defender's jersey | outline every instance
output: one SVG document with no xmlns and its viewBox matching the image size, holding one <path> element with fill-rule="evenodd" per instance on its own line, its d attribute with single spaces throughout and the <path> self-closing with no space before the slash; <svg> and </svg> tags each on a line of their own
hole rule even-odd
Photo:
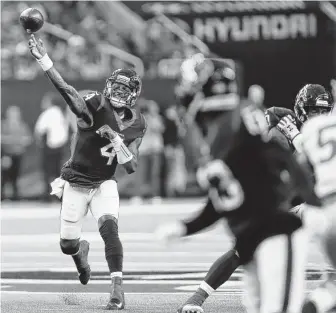
<svg viewBox="0 0 336 313">
<path fill-rule="evenodd" d="M 75 185 L 90 188 L 96 187 L 104 181 L 109 179 L 113 179 L 117 164 L 116 152 L 113 149 L 112 144 L 108 139 L 100 137 L 96 132 L 101 126 L 107 124 L 122 137 L 126 146 L 136 139 L 143 136 L 145 131 L 145 121 L 143 116 L 130 109 L 126 109 L 125 114 L 129 115 L 129 119 L 125 122 L 121 122 L 120 118 L 108 101 L 103 95 L 97 92 L 93 92 L 83 97 L 93 116 L 93 125 L 88 128 L 82 128 L 77 124 L 77 131 L 74 136 L 71 145 L 71 157 L 64 165 L 61 171 L 61 177 L 65 180 Z"/>
<path fill-rule="evenodd" d="M 321 115 L 310 119 L 305 123 L 301 131 L 302 135 L 303 153 L 306 155 L 309 162 L 313 168 L 315 176 L 315 191 L 318 197 L 323 200 L 331 196 L 336 196 L 336 116 L 331 116 Z"/>
</svg>

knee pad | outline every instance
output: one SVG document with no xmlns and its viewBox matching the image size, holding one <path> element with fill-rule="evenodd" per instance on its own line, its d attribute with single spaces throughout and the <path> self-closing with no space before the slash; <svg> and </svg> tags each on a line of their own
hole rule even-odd
<svg viewBox="0 0 336 313">
<path fill-rule="evenodd" d="M 60 246 L 63 253 L 67 255 L 72 255 L 76 254 L 79 250 L 80 244 L 79 239 L 65 239 L 61 238 L 60 241 Z"/>
<path fill-rule="evenodd" d="M 98 220 L 98 226 L 99 230 L 104 224 L 106 225 L 110 225 L 107 227 L 111 230 L 114 230 L 117 234 L 118 232 L 118 219 L 114 216 L 110 214 L 104 214 L 106 215 L 102 215 Z"/>
</svg>

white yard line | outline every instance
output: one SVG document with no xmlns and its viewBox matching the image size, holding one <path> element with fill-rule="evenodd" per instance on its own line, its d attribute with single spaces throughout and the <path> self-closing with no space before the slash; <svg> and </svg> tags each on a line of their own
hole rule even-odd
<svg viewBox="0 0 336 313">
<path fill-rule="evenodd" d="M 128 205 L 120 207 L 120 216 L 153 215 L 186 215 L 194 213 L 200 210 L 202 206 L 202 201 L 198 204 L 174 204 L 144 205 Z M 2 210 L 0 215 L 2 220 L 23 219 L 38 219 L 59 218 L 60 212 L 60 207 L 33 208 L 33 207 L 18 208 L 4 207 L 2 205 Z M 87 215 L 90 216 L 90 213 Z"/>
<path fill-rule="evenodd" d="M 27 295 L 32 296 L 37 295 L 35 296 L 48 295 L 65 295 L 72 296 L 74 295 L 86 297 L 89 295 L 95 295 L 100 296 L 109 295 L 109 293 L 97 292 L 74 293 L 58 292 L 41 292 L 19 291 L 1 291 L 2 296 L 3 295 Z M 125 295 L 154 295 L 152 294 L 159 295 L 190 295 L 190 292 L 154 292 L 156 293 L 150 292 L 142 292 L 140 293 L 136 292 L 126 292 Z M 210 296 L 221 296 L 224 294 L 215 293 Z"/>
<path fill-rule="evenodd" d="M 220 252 L 209 252 L 197 251 L 199 252 L 193 251 L 188 252 L 178 251 L 146 251 L 142 252 L 138 251 L 137 252 L 131 251 L 127 251 L 125 258 L 136 257 L 147 257 L 150 259 L 154 257 L 156 258 L 159 257 L 165 258 L 166 257 L 217 257 L 223 254 Z M 60 257 L 64 259 L 66 257 L 61 251 L 57 252 L 51 251 L 46 252 L 44 251 L 35 251 L 15 252 L 10 252 L 2 251 L 2 259 L 9 258 L 50 258 L 48 257 L 55 258 Z M 105 253 L 102 249 L 102 251 L 89 251 L 89 257 L 105 257 Z"/>
<path fill-rule="evenodd" d="M 71 285 L 73 284 L 78 285 L 80 281 L 76 280 L 51 280 L 29 279 L 1 279 L 2 283 L 6 285 Z M 198 285 L 202 280 L 124 280 L 122 284 L 133 285 L 185 285 L 194 284 Z M 89 284 L 98 285 L 107 285 L 111 284 L 110 280 L 90 280 Z M 226 287 L 239 286 L 243 283 L 239 281 L 227 281 L 225 284 Z"/>
<path fill-rule="evenodd" d="M 59 233 L 43 233 L 39 234 L 31 234 L 9 235 L 1 235 L 1 244 L 16 243 L 20 244 L 24 243 L 28 243 L 32 245 L 36 243 L 55 242 L 59 242 L 60 237 Z M 140 242 L 147 241 L 155 243 L 158 245 L 162 246 L 162 242 L 159 242 L 155 237 L 153 233 L 148 233 L 143 232 L 139 233 L 119 233 L 122 241 L 127 241 Z M 211 239 L 212 242 L 216 241 L 220 241 L 224 243 L 232 242 L 225 235 L 221 234 L 214 234 L 213 232 L 204 233 L 198 234 L 192 237 L 192 239 L 186 239 L 179 242 L 191 242 L 197 240 L 207 240 Z M 83 232 L 81 238 L 83 240 L 87 240 L 91 242 L 102 242 L 102 238 L 98 232 Z"/>
</svg>

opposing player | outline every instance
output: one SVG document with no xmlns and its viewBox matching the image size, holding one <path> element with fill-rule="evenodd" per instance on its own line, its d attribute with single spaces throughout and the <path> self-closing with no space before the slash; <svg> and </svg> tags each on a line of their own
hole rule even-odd
<svg viewBox="0 0 336 313">
<path fill-rule="evenodd" d="M 128 173 L 132 173 L 136 170 L 138 150 L 146 128 L 144 117 L 132 109 L 141 91 L 141 80 L 134 70 L 128 69 L 118 69 L 107 79 L 103 93 L 94 91 L 82 97 L 74 88 L 66 83 L 55 68 L 44 47 L 41 38 L 37 41 L 33 34 L 29 42 L 29 47 L 32 54 L 53 84 L 63 97 L 72 111 L 77 116 L 77 130 L 72 142 L 70 159 L 64 165 L 61 171 L 61 177 L 52 183 L 53 193 L 62 199 L 60 239 L 60 246 L 63 253 L 72 256 L 78 272 L 80 282 L 85 285 L 89 282 L 91 270 L 88 261 L 89 243 L 84 240 L 80 241 L 82 220 L 89 210 L 97 221 L 100 233 L 105 245 L 105 254 L 111 277 L 111 287 L 110 298 L 106 308 L 110 310 L 119 310 L 125 308 L 125 302 L 122 284 L 123 250 L 118 231 L 119 198 L 117 184 L 114 178 L 115 169 L 118 164 L 122 165 Z"/>
<path fill-rule="evenodd" d="M 336 175 L 336 115 L 330 116 L 322 116 L 316 117 L 308 121 L 302 128 L 302 155 L 306 156 L 306 161 L 312 166 L 315 177 L 315 191 L 321 200 L 323 205 L 323 209 L 322 213 L 324 217 L 325 227 L 321 237 L 323 247 L 332 265 L 336 270 Z M 336 285 L 335 281 L 336 275 L 334 273 L 329 275 L 325 282 L 310 294 L 303 308 L 304 313 L 326 312 L 333 308 L 336 304 Z"/>
<path fill-rule="evenodd" d="M 300 158 L 304 157 L 306 162 L 312 167 L 315 179 L 315 191 L 317 195 L 321 200 L 324 208 L 319 212 L 323 218 L 319 220 L 323 227 L 319 234 L 319 238 L 323 248 L 335 271 L 336 267 L 336 114 L 327 116 L 323 115 L 312 118 L 307 121 L 302 128 L 301 133 L 302 152 Z M 333 271 L 319 287 L 310 294 L 303 308 L 303 313 L 324 313 L 336 306 L 336 275 Z M 314 209 L 307 207 L 307 214 Z"/>
<path fill-rule="evenodd" d="M 304 269 L 307 241 L 300 218 L 289 212 L 288 191 L 292 186 L 296 186 L 305 200 L 311 205 L 320 205 L 313 191 L 313 185 L 308 175 L 296 161 L 290 152 L 274 142 L 266 142 L 266 121 L 264 117 L 264 112 L 251 105 L 241 109 L 237 108 L 223 116 L 220 128 L 211 149 L 212 161 L 207 162 L 200 174 L 203 178 L 203 186 L 209 188 L 208 203 L 199 215 L 189 222 L 180 221 L 173 225 L 163 226 L 159 232 L 162 237 L 167 239 L 190 235 L 212 224 L 220 218 L 226 218 L 231 231 L 236 238 L 236 249 L 239 255 L 240 263 L 244 266 L 247 297 L 245 304 L 249 312 L 300 312 L 304 297 L 305 274 Z M 183 307 L 181 312 L 200 312 L 199 307 Z"/>
<path fill-rule="evenodd" d="M 280 107 L 272 107 L 265 112 L 269 127 L 269 133 L 268 131 L 269 140 L 275 141 L 282 145 L 285 148 L 296 154 L 301 152 L 301 135 L 300 131 L 302 127 L 310 118 L 321 115 L 329 115 L 333 109 L 334 105 L 333 99 L 330 93 L 322 86 L 318 84 L 307 84 L 299 90 L 295 100 L 294 109 L 294 113 L 292 110 Z M 302 202 L 298 197 L 294 197 L 293 202 L 296 206 L 291 210 L 302 217 L 304 206 L 300 203 Z"/>
<path fill-rule="evenodd" d="M 238 93 L 238 79 L 236 71 L 236 64 L 231 60 L 207 59 L 201 54 L 195 54 L 191 58 L 187 59 L 182 63 L 180 79 L 176 87 L 176 93 L 177 101 L 184 110 L 183 118 L 187 125 L 186 143 L 193 152 L 192 155 L 196 157 L 193 163 L 197 168 L 202 162 L 202 156 L 208 154 L 209 148 L 213 141 L 220 126 L 222 116 L 228 111 L 238 107 L 240 100 Z M 188 312 L 192 310 L 196 312 L 202 312 L 202 305 L 211 293 L 228 280 L 232 274 L 239 265 L 239 257 L 237 251 L 233 248 L 217 259 L 210 268 L 206 276 L 195 293 L 178 309 L 178 312 Z"/>
<path fill-rule="evenodd" d="M 326 195 L 328 188 L 333 189 L 336 182 L 335 177 L 333 144 L 334 146 L 334 130 L 335 116 L 330 116 L 334 107 L 333 97 L 323 86 L 316 84 L 310 84 L 304 86 L 297 94 L 294 107 L 295 115 L 289 110 L 282 108 L 272 108 L 266 112 L 271 129 L 270 132 L 270 138 L 277 141 L 300 157 L 305 156 L 309 162 L 304 162 L 312 171 L 314 177 L 316 194 L 320 197 L 326 208 L 325 212 L 322 216 L 318 212 L 314 212 L 303 203 L 296 206 L 291 211 L 297 214 L 304 219 L 307 228 L 311 235 L 318 235 L 318 241 L 322 240 L 322 245 L 327 246 L 327 254 L 335 269 L 335 255 L 330 254 L 332 249 L 336 249 L 335 242 L 335 236 L 329 228 L 326 232 L 325 223 L 325 215 L 331 223 L 334 223 L 334 210 L 332 205 L 328 205 L 334 201 L 329 199 L 325 204 Z M 325 312 L 336 305 L 336 288 L 334 283 L 335 275 L 330 275 L 328 279 L 316 290 L 310 295 L 304 307 L 304 313 Z M 327 159 L 322 156 L 326 154 Z"/>
</svg>

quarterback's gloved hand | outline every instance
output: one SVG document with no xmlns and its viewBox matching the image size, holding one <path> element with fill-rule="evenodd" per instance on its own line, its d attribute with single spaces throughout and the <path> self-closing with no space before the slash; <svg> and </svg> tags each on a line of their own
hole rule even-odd
<svg viewBox="0 0 336 313">
<path fill-rule="evenodd" d="M 294 119 L 291 115 L 286 115 L 286 116 L 282 118 L 276 126 L 279 131 L 284 134 L 286 138 L 292 142 L 294 138 L 298 136 L 300 133 L 300 132 L 297 127 L 296 123 Z"/>
<path fill-rule="evenodd" d="M 105 138 L 111 141 L 112 144 L 115 151 L 118 152 L 119 152 L 121 148 L 121 143 L 122 145 L 123 141 L 119 135 L 118 133 L 113 130 L 112 130 L 110 126 L 105 124 L 105 125 L 102 126 L 95 132 L 103 138 Z"/>
<path fill-rule="evenodd" d="M 33 57 L 37 60 L 43 59 L 41 58 L 47 54 L 46 50 L 44 46 L 43 40 L 41 39 L 36 40 L 35 36 L 32 33 L 30 40 L 29 38 L 28 44 L 30 51 Z"/>
<path fill-rule="evenodd" d="M 159 226 L 155 232 L 155 238 L 164 243 L 167 244 L 177 240 L 182 237 L 186 235 L 186 227 L 184 223 L 180 221 L 170 223 Z"/>
<path fill-rule="evenodd" d="M 64 188 L 66 181 L 59 177 L 55 179 L 55 180 L 50 183 L 52 190 L 50 194 L 50 195 L 54 195 L 58 198 L 61 199 L 63 195 L 64 189 Z"/>
</svg>

